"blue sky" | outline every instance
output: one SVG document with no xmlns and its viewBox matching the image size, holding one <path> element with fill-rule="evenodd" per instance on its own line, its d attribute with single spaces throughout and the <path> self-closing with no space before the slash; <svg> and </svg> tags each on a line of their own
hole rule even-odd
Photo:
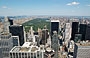
<svg viewBox="0 0 90 58">
<path fill-rule="evenodd" d="M 90 16 L 90 0 L 0 0 L 0 16 L 7 16 L 22 15 L 62 15 L 77 16 Z"/>
</svg>

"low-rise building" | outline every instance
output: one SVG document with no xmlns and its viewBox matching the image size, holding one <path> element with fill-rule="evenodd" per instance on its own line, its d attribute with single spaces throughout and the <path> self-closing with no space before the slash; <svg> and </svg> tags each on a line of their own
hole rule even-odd
<svg viewBox="0 0 90 58">
<path fill-rule="evenodd" d="M 44 46 L 41 48 L 35 45 L 37 43 L 30 42 L 26 42 L 21 46 L 16 46 L 11 49 L 10 54 L 10 58 L 44 58 Z"/>
</svg>

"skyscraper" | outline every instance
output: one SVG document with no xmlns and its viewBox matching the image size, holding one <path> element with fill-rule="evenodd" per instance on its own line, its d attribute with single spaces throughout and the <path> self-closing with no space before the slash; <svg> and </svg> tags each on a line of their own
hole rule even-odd
<svg viewBox="0 0 90 58">
<path fill-rule="evenodd" d="M 13 36 L 19 36 L 19 40 L 20 46 L 24 44 L 24 33 L 23 26 L 21 25 L 11 25 L 10 27 L 9 25 L 10 34 L 11 32 Z"/>
<path fill-rule="evenodd" d="M 85 24 L 80 24 L 80 28 L 79 26 L 80 30 L 79 28 L 79 34 L 82 34 L 82 36 L 81 40 L 85 40 L 86 30 L 87 25 Z"/>
<path fill-rule="evenodd" d="M 74 40 L 75 36 L 75 34 L 78 34 L 78 26 L 79 22 L 72 22 L 72 31 L 71 40 Z"/>
<path fill-rule="evenodd" d="M 71 35 L 71 27 L 70 23 L 66 23 L 65 26 L 65 33 L 64 31 L 65 35 L 65 43 L 68 44 L 69 39 L 70 41 Z"/>
<path fill-rule="evenodd" d="M 56 31 L 53 31 L 52 42 L 51 41 L 52 47 L 53 50 L 54 48 L 55 54 L 54 58 L 58 58 L 58 36 Z"/>
<path fill-rule="evenodd" d="M 53 35 L 53 31 L 56 31 L 58 34 L 59 30 L 59 20 L 51 20 L 51 37 Z"/>
<path fill-rule="evenodd" d="M 48 29 L 46 27 L 45 25 L 42 31 L 42 35 L 41 44 L 45 45 L 47 42 L 48 37 L 49 37 L 48 33 Z"/>
<path fill-rule="evenodd" d="M 5 58 L 9 58 L 9 52 L 13 46 L 13 41 L 10 33 L 3 33 L 1 34 L 0 35 L 0 45 L 1 49 L 0 50 L 2 49 L 2 57 Z"/>
<path fill-rule="evenodd" d="M 85 40 L 90 40 L 90 24 L 88 24 L 86 29 L 86 33 Z"/>
</svg>

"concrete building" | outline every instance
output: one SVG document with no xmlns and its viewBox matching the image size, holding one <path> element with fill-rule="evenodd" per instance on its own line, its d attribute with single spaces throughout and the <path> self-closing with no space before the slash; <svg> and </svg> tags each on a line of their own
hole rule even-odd
<svg viewBox="0 0 90 58">
<path fill-rule="evenodd" d="M 10 54 L 10 58 L 44 58 L 44 46 L 39 47 L 34 44 L 36 43 L 30 42 L 26 42 L 21 46 L 16 46 L 11 49 Z"/>
<path fill-rule="evenodd" d="M 10 33 L 4 33 L 0 34 L 0 46 L 2 49 L 2 54 L 3 58 L 9 58 L 9 51 L 12 49 L 13 45 L 13 41 Z"/>
<path fill-rule="evenodd" d="M 83 42 L 81 43 L 76 43 L 75 46 L 74 54 L 74 58 L 90 58 L 90 42 Z"/>
</svg>

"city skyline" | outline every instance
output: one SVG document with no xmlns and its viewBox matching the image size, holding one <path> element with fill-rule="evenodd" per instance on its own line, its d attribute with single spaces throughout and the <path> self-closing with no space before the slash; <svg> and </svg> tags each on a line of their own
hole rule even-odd
<svg viewBox="0 0 90 58">
<path fill-rule="evenodd" d="M 0 16 L 8 16 L 23 15 L 63 15 L 78 16 L 89 16 L 90 14 L 90 10 L 89 12 L 90 8 L 90 0 L 1 0 L 0 3 Z"/>
</svg>

